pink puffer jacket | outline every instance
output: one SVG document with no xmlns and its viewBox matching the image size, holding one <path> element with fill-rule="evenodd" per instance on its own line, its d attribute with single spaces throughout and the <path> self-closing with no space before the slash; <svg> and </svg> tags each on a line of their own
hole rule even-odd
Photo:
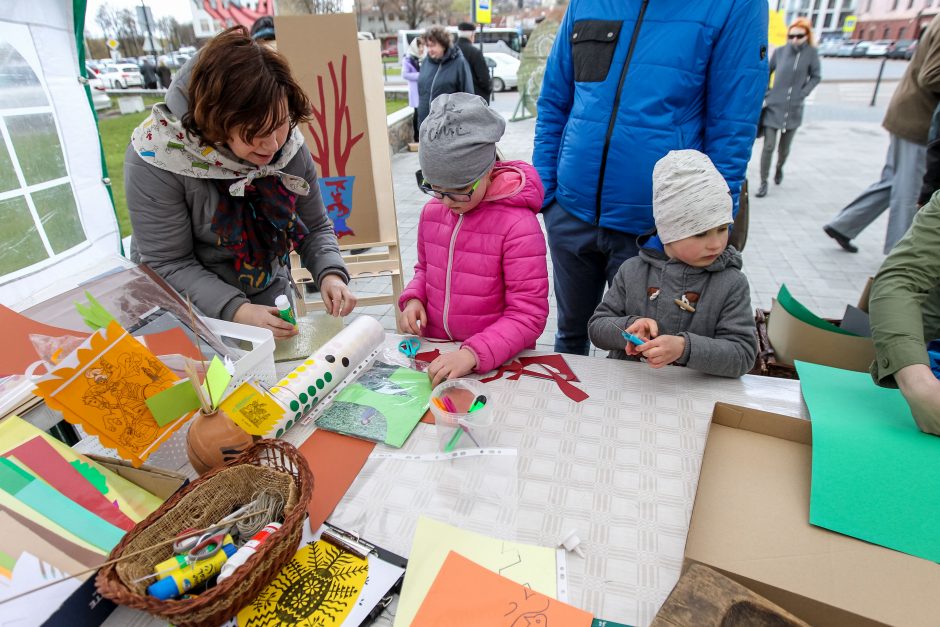
<svg viewBox="0 0 940 627">
<path fill-rule="evenodd" d="M 496 162 L 486 196 L 476 208 L 459 217 L 436 198 L 429 201 L 422 211 L 418 233 L 418 258 L 414 277 L 400 297 L 400 310 L 411 299 L 418 299 L 425 305 L 428 319 L 424 336 L 461 341 L 477 358 L 477 372 L 488 372 L 527 348 L 532 348 L 545 327 L 548 313 L 548 283 L 545 239 L 536 215 L 542 206 L 544 191 L 535 168 L 522 161 Z"/>
</svg>

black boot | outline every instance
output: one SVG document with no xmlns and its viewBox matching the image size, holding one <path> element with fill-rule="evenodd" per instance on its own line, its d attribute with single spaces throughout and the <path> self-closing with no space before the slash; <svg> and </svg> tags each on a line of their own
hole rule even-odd
<svg viewBox="0 0 940 627">
<path fill-rule="evenodd" d="M 756 197 L 761 198 L 766 196 L 768 192 L 768 185 L 767 181 L 761 181 L 760 186 L 756 194 Z"/>
<path fill-rule="evenodd" d="M 855 245 L 851 243 L 851 239 L 836 231 L 827 225 L 823 227 L 824 232 L 833 239 L 846 251 L 852 253 L 857 253 L 858 249 Z"/>
<path fill-rule="evenodd" d="M 776 185 L 781 184 L 783 179 L 783 173 L 782 166 L 778 165 L 775 172 L 774 181 Z"/>
</svg>

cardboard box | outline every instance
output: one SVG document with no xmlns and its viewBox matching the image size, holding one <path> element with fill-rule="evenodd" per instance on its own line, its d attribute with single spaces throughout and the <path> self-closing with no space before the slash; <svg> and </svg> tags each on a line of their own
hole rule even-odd
<svg viewBox="0 0 940 627">
<path fill-rule="evenodd" d="M 809 520 L 811 469 L 811 424 L 807 421 L 717 402 L 709 432 L 685 551 L 684 570 L 696 562 L 711 567 L 814 625 L 862 627 L 872 625 L 936 626 L 940 620 L 940 565 L 810 525 Z"/>
<path fill-rule="evenodd" d="M 846 335 L 817 328 L 800 320 L 789 313 L 774 299 L 771 311 L 767 321 L 767 334 L 777 362 L 790 366 L 797 360 L 850 370 L 867 372 L 875 356 L 874 346 L 871 338 Z"/>
</svg>

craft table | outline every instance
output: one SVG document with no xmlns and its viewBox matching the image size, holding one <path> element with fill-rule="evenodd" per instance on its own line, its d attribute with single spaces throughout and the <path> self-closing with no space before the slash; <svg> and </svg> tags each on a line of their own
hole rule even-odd
<svg viewBox="0 0 940 627">
<path fill-rule="evenodd" d="M 425 514 L 465 528 L 512 540 L 553 547 L 572 528 L 581 537 L 585 559 L 568 553 L 568 601 L 602 618 L 633 625 L 647 626 L 679 578 L 685 543 L 706 436 L 714 403 L 719 401 L 807 418 L 797 381 L 750 376 L 725 380 L 674 366 L 655 371 L 642 363 L 576 356 L 564 356 L 590 398 L 578 404 L 564 396 L 553 381 L 523 376 L 519 381 L 502 379 L 485 384 L 496 417 L 488 445 L 505 449 L 515 449 L 515 453 L 444 461 L 417 461 L 374 458 L 383 452 L 426 453 L 439 451 L 433 425 L 420 424 L 400 451 L 380 445 L 329 520 L 387 549 L 407 557 L 418 515 Z M 156 625 L 163 623 L 135 611 L 119 607 L 104 624 L 113 627 Z M 312 424 L 295 426 L 284 438 L 299 446 L 314 429 Z M 452 350 L 450 344 L 425 345 L 423 349 Z M 281 363 L 278 374 L 291 370 L 293 364 Z M 391 625 L 391 619 L 383 616 L 376 625 Z"/>
</svg>

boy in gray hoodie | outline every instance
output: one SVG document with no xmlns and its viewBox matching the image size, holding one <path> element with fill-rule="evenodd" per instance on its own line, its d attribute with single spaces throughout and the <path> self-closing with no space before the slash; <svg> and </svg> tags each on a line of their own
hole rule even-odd
<svg viewBox="0 0 940 627">
<path fill-rule="evenodd" d="M 639 256 L 625 261 L 589 322 L 589 338 L 595 346 L 609 350 L 608 358 L 637 360 L 642 356 L 653 369 L 673 363 L 719 376 L 740 377 L 753 367 L 757 352 L 757 338 L 747 279 L 741 271 L 741 254 L 728 244 L 729 227 L 732 222 L 732 200 L 727 184 L 706 155 L 694 150 L 672 151 L 657 162 L 653 172 L 653 212 L 658 234 L 666 249 L 641 248 Z M 639 345 L 625 339 L 624 331 L 639 339 Z"/>
</svg>

